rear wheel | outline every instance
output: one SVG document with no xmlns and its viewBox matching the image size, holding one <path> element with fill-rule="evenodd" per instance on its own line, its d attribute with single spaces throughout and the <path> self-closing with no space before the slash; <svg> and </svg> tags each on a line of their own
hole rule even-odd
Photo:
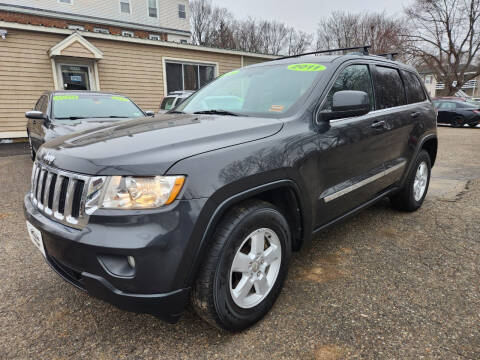
<svg viewBox="0 0 480 360">
<path fill-rule="evenodd" d="M 463 117 L 459 116 L 457 116 L 452 120 L 451 125 L 456 128 L 465 126 L 464 125 L 464 121 Z"/>
<path fill-rule="evenodd" d="M 417 157 L 413 166 L 409 173 L 404 187 L 401 191 L 390 198 L 393 206 L 394 207 L 399 210 L 412 212 L 418 210 L 422 205 L 428 191 L 431 173 L 431 160 L 429 155 L 425 150 L 421 150 Z"/>
<path fill-rule="evenodd" d="M 288 224 L 283 215 L 271 204 L 263 201 L 249 201 L 231 209 L 217 227 L 206 259 L 200 271 L 192 291 L 192 304 L 197 314 L 212 325 L 231 331 L 237 331 L 247 328 L 261 319 L 272 307 L 282 288 L 288 270 L 288 266 L 291 255 L 291 242 Z"/>
</svg>

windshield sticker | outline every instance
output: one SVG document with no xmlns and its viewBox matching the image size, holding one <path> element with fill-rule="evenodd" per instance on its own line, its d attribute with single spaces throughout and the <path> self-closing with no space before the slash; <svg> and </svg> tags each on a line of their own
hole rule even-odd
<svg viewBox="0 0 480 360">
<path fill-rule="evenodd" d="M 222 75 L 221 77 L 225 77 L 233 75 L 239 73 L 240 70 L 236 70 L 229 72 Z"/>
<path fill-rule="evenodd" d="M 80 98 L 76 95 L 56 95 L 58 96 L 54 96 L 53 99 L 55 101 L 72 100 L 77 100 Z"/>
<path fill-rule="evenodd" d="M 119 96 L 112 96 L 111 99 L 119 101 L 129 102 L 130 101 L 126 98 Z"/>
<path fill-rule="evenodd" d="M 284 106 L 282 105 L 272 105 L 269 110 L 271 112 L 282 112 L 284 110 Z"/>
<path fill-rule="evenodd" d="M 326 66 L 319 64 L 307 63 L 303 63 L 301 64 L 293 64 L 288 66 L 288 69 L 293 71 L 310 72 L 317 72 L 326 70 Z"/>
</svg>

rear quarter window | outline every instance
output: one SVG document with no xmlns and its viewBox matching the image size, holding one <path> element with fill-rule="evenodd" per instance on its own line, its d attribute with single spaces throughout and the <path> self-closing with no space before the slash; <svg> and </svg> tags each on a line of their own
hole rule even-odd
<svg viewBox="0 0 480 360">
<path fill-rule="evenodd" d="M 401 73 L 404 81 L 405 89 L 407 97 L 407 100 L 409 104 L 415 103 L 422 102 L 426 100 L 426 96 L 420 81 L 416 75 L 412 73 L 407 71 L 401 70 Z"/>
<path fill-rule="evenodd" d="M 406 104 L 406 99 L 404 86 L 398 70 L 393 68 L 376 65 L 375 70 L 374 85 L 377 109 L 384 109 L 404 105 Z"/>
</svg>

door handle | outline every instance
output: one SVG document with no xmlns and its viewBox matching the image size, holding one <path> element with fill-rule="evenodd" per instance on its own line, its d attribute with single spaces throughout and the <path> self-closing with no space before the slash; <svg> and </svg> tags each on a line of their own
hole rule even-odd
<svg viewBox="0 0 480 360">
<path fill-rule="evenodd" d="M 420 112 L 414 112 L 409 115 L 413 118 L 418 118 L 416 117 L 420 116 Z"/>
<path fill-rule="evenodd" d="M 379 121 L 376 121 L 372 123 L 371 127 L 374 128 L 378 129 L 381 128 L 385 128 L 386 126 L 386 122 L 383 120 Z"/>
</svg>

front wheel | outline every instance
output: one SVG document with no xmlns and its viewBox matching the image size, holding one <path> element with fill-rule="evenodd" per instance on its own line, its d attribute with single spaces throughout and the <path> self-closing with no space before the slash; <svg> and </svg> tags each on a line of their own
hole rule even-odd
<svg viewBox="0 0 480 360">
<path fill-rule="evenodd" d="M 212 325 L 231 331 L 240 331 L 256 323 L 270 310 L 282 289 L 291 255 L 291 241 L 289 227 L 285 218 L 272 204 L 262 201 L 248 201 L 231 209 L 217 227 L 210 246 L 207 256 L 192 290 L 192 304 L 197 314 Z"/>
<path fill-rule="evenodd" d="M 404 188 L 399 192 L 390 198 L 392 206 L 399 210 L 412 212 L 418 210 L 422 205 L 428 191 L 431 174 L 431 160 L 429 155 L 425 150 L 421 150 L 414 162 L 414 164 L 407 177 Z"/>
<path fill-rule="evenodd" d="M 36 155 L 36 153 L 33 147 L 33 145 L 30 134 L 28 134 L 28 139 L 30 151 L 30 156 L 32 161 L 35 161 Z"/>
</svg>

